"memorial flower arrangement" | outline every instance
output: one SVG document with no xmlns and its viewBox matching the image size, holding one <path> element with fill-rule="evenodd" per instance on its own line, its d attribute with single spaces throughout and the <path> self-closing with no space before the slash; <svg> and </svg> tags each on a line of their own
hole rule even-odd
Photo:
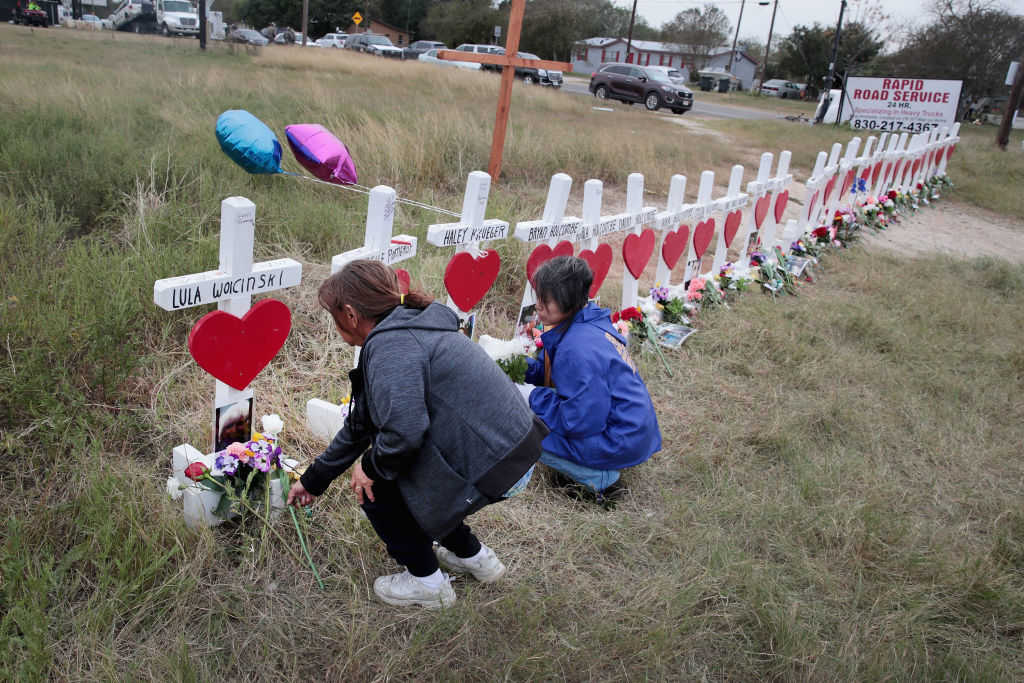
<svg viewBox="0 0 1024 683">
<path fill-rule="evenodd" d="M 837 210 L 833 217 L 832 225 L 830 231 L 830 235 L 833 241 L 840 243 L 835 246 L 847 246 L 854 241 L 860 228 L 860 224 L 857 222 L 855 214 L 849 209 Z M 883 230 L 886 224 L 883 222 L 884 216 L 878 214 L 875 218 L 875 227 Z"/>
<path fill-rule="evenodd" d="M 639 307 L 629 307 L 611 314 L 611 320 L 616 329 L 631 342 L 641 344 L 649 338 L 649 328 L 651 324 L 644 312 Z"/>
<path fill-rule="evenodd" d="M 715 278 L 719 289 L 726 298 L 733 293 L 741 293 L 747 290 L 750 282 L 750 279 L 738 274 L 734 263 L 728 262 L 723 265 L 718 274 Z"/>
<path fill-rule="evenodd" d="M 255 433 L 250 441 L 235 442 L 215 454 L 214 464 L 212 468 L 201 462 L 193 462 L 185 469 L 185 476 L 204 488 L 224 494 L 212 514 L 226 520 L 237 514 L 255 511 L 259 506 L 271 507 L 271 481 L 280 481 L 282 504 L 293 481 L 299 477 L 294 469 L 285 465 L 282 450 L 277 441 L 277 436 L 283 428 L 283 420 L 275 414 L 262 417 L 263 433 Z"/>
<path fill-rule="evenodd" d="M 717 308 L 725 304 L 724 294 L 715 281 L 714 278 L 710 279 L 696 277 L 692 279 L 687 287 L 686 294 L 687 300 L 699 306 L 701 310 Z"/>
<path fill-rule="evenodd" d="M 672 295 L 672 291 L 668 287 L 660 286 L 656 286 L 650 289 L 650 295 L 656 306 L 661 312 L 661 320 L 666 323 L 677 324 L 684 324 L 688 325 L 690 322 L 686 315 L 688 311 L 688 307 L 684 299 Z"/>
<path fill-rule="evenodd" d="M 502 340 L 486 335 L 482 335 L 479 341 L 480 345 L 513 382 L 520 384 L 525 383 L 526 372 L 528 368 L 528 359 L 536 353 L 536 349 L 543 348 L 543 343 L 541 339 L 542 328 L 531 322 L 525 327 L 525 337 L 511 340 Z"/>
<path fill-rule="evenodd" d="M 751 266 L 758 268 L 755 272 L 755 279 L 760 282 L 763 289 L 774 296 L 779 293 L 796 295 L 795 279 L 788 269 L 787 259 L 780 248 L 776 247 L 776 263 L 771 262 L 763 252 L 756 251 L 751 254 Z"/>
</svg>

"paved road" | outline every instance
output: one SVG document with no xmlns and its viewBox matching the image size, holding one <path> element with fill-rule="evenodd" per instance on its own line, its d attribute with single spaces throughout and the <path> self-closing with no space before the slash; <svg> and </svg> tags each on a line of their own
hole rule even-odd
<svg viewBox="0 0 1024 683">
<path fill-rule="evenodd" d="M 700 91 L 696 91 L 694 95 L 694 106 L 685 116 L 737 119 L 776 119 L 780 116 L 776 113 L 741 107 L 737 107 L 706 102 L 701 100 Z M 589 91 L 586 82 L 574 82 L 567 79 L 561 89 L 564 92 L 592 98 L 597 106 L 601 105 Z M 633 105 L 639 107 L 643 105 Z"/>
</svg>

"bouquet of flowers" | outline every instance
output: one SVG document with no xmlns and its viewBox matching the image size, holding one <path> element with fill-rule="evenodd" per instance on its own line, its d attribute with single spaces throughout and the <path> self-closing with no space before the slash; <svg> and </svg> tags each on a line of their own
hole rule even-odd
<svg viewBox="0 0 1024 683">
<path fill-rule="evenodd" d="M 788 269 L 787 259 L 780 248 L 776 247 L 777 264 L 769 261 L 764 253 L 758 251 L 751 253 L 751 267 L 757 266 L 756 278 L 761 284 L 762 288 L 774 296 L 780 292 L 795 295 L 795 279 Z"/>
<path fill-rule="evenodd" d="M 731 293 L 741 293 L 746 291 L 750 280 L 737 274 L 734 264 L 731 262 L 727 262 L 722 267 L 716 277 L 719 289 L 723 294 L 727 296 Z"/>
<path fill-rule="evenodd" d="M 688 325 L 690 322 L 686 315 L 687 311 L 687 305 L 685 301 L 677 297 L 672 296 L 671 292 L 668 287 L 657 286 L 650 289 L 651 300 L 655 302 L 656 307 L 661 311 L 661 318 L 663 322 L 673 324 L 681 324 Z"/>
<path fill-rule="evenodd" d="M 298 478 L 298 474 L 284 463 L 281 449 L 277 442 L 277 436 L 283 428 L 283 421 L 276 414 L 262 417 L 263 433 L 255 433 L 252 439 L 244 443 L 234 442 L 225 449 L 216 453 L 213 469 L 201 462 L 192 462 L 185 471 L 185 475 L 202 487 L 223 494 L 213 514 L 224 519 L 253 510 L 261 504 L 271 507 L 271 484 L 275 479 L 280 483 L 282 503 L 286 500 L 291 481 Z"/>
<path fill-rule="evenodd" d="M 648 329 L 650 323 L 644 313 L 637 307 L 629 307 L 620 311 L 612 313 L 611 320 L 615 328 L 630 341 L 636 341 L 639 345 L 648 339 Z"/>
<path fill-rule="evenodd" d="M 541 338 L 542 330 L 531 322 L 526 327 L 526 332 L 529 345 L 524 348 L 524 344 L 521 339 L 502 340 L 486 335 L 480 336 L 479 344 L 515 384 L 524 384 L 528 367 L 528 359 L 531 355 L 525 352 L 544 347 Z"/>
<path fill-rule="evenodd" d="M 809 240 L 805 238 L 801 238 L 790 245 L 790 254 L 793 256 L 812 259 L 816 262 L 821 253 L 821 248 L 816 240 Z"/>
<path fill-rule="evenodd" d="M 716 308 L 725 304 L 723 293 L 713 279 L 709 280 L 698 277 L 692 279 L 687 287 L 686 296 L 688 301 L 698 304 L 702 310 Z"/>
</svg>

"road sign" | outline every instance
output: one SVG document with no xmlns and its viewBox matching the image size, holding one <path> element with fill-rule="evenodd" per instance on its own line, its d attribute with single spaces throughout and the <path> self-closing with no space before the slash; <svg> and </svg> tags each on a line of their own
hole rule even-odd
<svg viewBox="0 0 1024 683">
<path fill-rule="evenodd" d="M 352 16 L 352 21 L 357 25 L 361 24 L 361 23 L 363 19 L 362 15 L 358 12 L 357 12 Z"/>
</svg>

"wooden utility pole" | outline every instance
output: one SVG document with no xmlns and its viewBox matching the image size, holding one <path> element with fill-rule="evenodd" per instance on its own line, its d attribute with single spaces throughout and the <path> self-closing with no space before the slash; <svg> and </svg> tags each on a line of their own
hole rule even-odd
<svg viewBox="0 0 1024 683">
<path fill-rule="evenodd" d="M 302 22 L 302 45 L 305 46 L 307 41 L 308 23 L 308 0 L 303 0 L 301 24 Z"/>
<path fill-rule="evenodd" d="M 634 0 L 633 4 L 631 17 L 628 30 L 627 41 L 626 62 L 632 63 L 630 58 L 632 35 L 635 21 L 635 17 L 637 5 L 637 0 Z"/>
<path fill-rule="evenodd" d="M 199 20 L 199 44 L 201 50 L 205 50 L 207 41 L 207 25 L 206 4 L 206 0 L 199 0 L 198 6 Z"/>
<path fill-rule="evenodd" d="M 726 71 L 731 74 L 732 66 L 738 40 L 738 36 L 740 29 L 743 14 L 745 6 L 745 0 L 741 0 L 741 7 L 732 46 Z"/>
<path fill-rule="evenodd" d="M 996 141 L 998 146 L 1005 151 L 1009 142 L 1009 137 L 1014 115 L 1020 107 L 1022 91 L 1024 91 L 1024 55 L 1021 56 L 1007 104 L 1007 108 L 1000 125 Z"/>
</svg>

